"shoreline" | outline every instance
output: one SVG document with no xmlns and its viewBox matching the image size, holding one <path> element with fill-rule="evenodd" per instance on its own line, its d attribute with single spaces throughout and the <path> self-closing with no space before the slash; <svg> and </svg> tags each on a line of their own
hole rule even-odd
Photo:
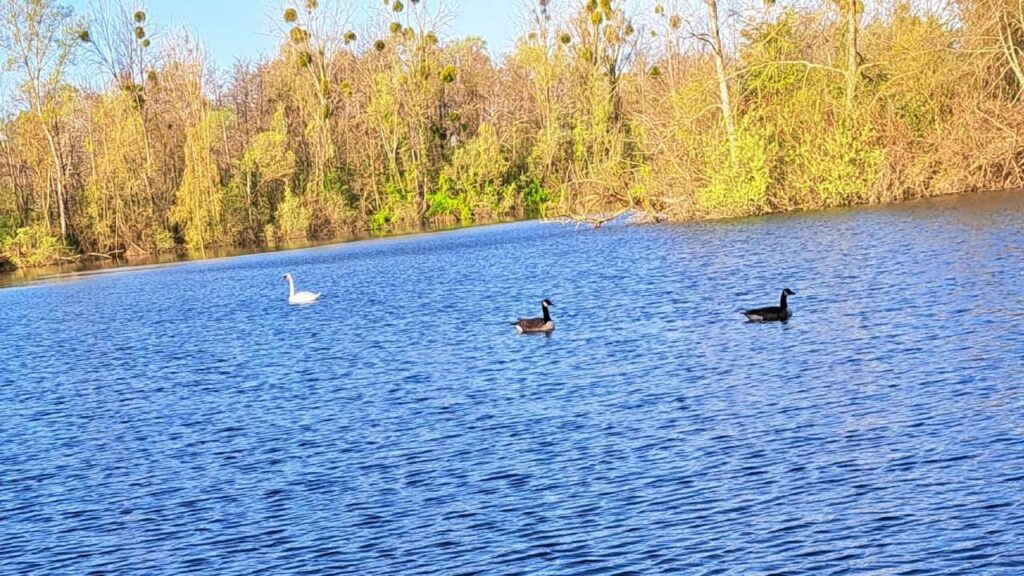
<svg viewBox="0 0 1024 576">
<path fill-rule="evenodd" d="M 91 260 L 61 265 L 6 270 L 0 271 L 0 290 L 58 281 L 79 277 L 130 270 L 144 270 L 197 262 L 206 262 L 266 254 L 335 247 L 345 244 L 394 240 L 442 234 L 496 226 L 536 222 L 594 228 L 593 224 L 581 221 L 575 223 L 569 219 L 541 219 L 512 219 L 459 226 L 425 228 L 376 236 L 366 235 L 317 241 L 247 247 L 226 247 L 207 250 L 210 256 L 191 254 L 183 249 L 172 252 L 129 259 Z M 911 208 L 917 205 L 946 201 L 958 201 L 1001 195 L 1024 194 L 1024 189 L 1009 188 L 1005 189 L 974 191 L 938 195 L 879 204 L 859 204 L 819 209 L 795 210 L 732 218 L 709 218 L 680 221 L 651 219 L 635 221 L 636 212 L 627 212 L 614 221 L 627 221 L 632 225 L 679 226 L 719 224 L 728 225 L 777 217 L 812 216 L 863 210 Z"/>
<path fill-rule="evenodd" d="M 0 269 L 0 290 L 85 276 L 131 270 L 145 270 L 198 262 L 209 262 L 250 256 L 334 247 L 346 244 L 383 241 L 448 233 L 487 227 L 537 221 L 537 219 L 503 220 L 461 226 L 429 228 L 376 236 L 372 235 L 341 237 L 319 241 L 311 241 L 242 247 L 220 247 L 207 250 L 208 256 L 201 256 L 178 246 L 174 251 L 132 258 L 93 259 L 64 264 L 26 268 Z"/>
</svg>

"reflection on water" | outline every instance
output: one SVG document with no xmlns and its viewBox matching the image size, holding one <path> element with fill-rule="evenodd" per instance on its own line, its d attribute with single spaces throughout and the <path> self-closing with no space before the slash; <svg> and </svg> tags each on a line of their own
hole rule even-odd
<svg viewBox="0 0 1024 576">
<path fill-rule="evenodd" d="M 291 242 L 256 248 L 243 248 L 229 247 L 209 248 L 202 252 L 177 251 L 173 252 L 157 253 L 129 258 L 93 258 L 51 266 L 16 270 L 5 272 L 0 271 L 0 288 L 28 283 L 58 281 L 127 267 L 140 268 L 201 260 L 215 259 L 285 250 L 293 250 L 314 247 L 327 244 L 311 242 Z M 351 238 L 346 241 L 358 241 L 366 238 Z"/>
<path fill-rule="evenodd" d="M 372 240 L 381 238 L 368 235 L 354 235 L 331 241 L 287 241 L 259 247 L 213 247 L 200 251 L 189 251 L 182 249 L 170 252 L 156 253 L 128 258 L 84 258 L 74 262 L 68 262 L 52 266 L 4 271 L 0 267 L 0 288 L 30 283 L 59 281 L 73 279 L 83 276 L 126 268 L 142 268 L 196 261 L 217 259 L 248 255 L 336 245 L 342 243 Z M 389 238 L 397 238 L 412 235 L 435 233 L 457 230 L 460 226 L 430 226 L 419 230 L 411 230 L 392 234 Z"/>
<path fill-rule="evenodd" d="M 1008 193 L 899 206 L 677 226 L 610 226 L 596 231 L 526 223 L 134 270 L 0 289 L 0 573 L 21 574 L 512 574 L 1018 574 L 1024 572 L 1024 393 L 1024 195 Z M 747 324 L 740 311 L 775 302 L 783 285 L 796 290 L 789 324 Z M 549 338 L 516 337 L 510 320 L 536 314 L 547 296 L 558 328 Z M 326 293 L 316 306 L 288 307 L 283 272 L 293 272 L 301 288 Z"/>
</svg>

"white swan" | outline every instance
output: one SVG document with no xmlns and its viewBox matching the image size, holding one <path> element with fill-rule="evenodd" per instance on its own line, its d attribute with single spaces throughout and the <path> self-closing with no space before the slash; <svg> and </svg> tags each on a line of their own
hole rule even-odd
<svg viewBox="0 0 1024 576">
<path fill-rule="evenodd" d="M 320 296 L 320 293 L 302 292 L 296 292 L 293 278 L 291 274 L 286 274 L 282 277 L 289 282 L 289 303 L 294 305 L 309 304 L 316 302 Z"/>
</svg>

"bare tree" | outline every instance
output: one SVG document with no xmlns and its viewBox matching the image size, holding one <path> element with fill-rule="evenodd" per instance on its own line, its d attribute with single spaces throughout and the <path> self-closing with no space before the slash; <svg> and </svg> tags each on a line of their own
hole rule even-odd
<svg viewBox="0 0 1024 576">
<path fill-rule="evenodd" d="M 5 173 L 10 182 L 11 190 L 14 196 L 19 227 L 27 225 L 28 219 L 29 205 L 27 194 L 23 194 L 19 182 L 18 173 L 15 166 L 15 159 L 9 134 L 10 120 L 7 116 L 7 87 L 4 74 L 0 70 L 0 148 L 3 152 Z"/>
<path fill-rule="evenodd" d="M 329 164 L 335 157 L 335 144 L 330 127 L 332 97 L 337 88 L 334 84 L 341 60 L 339 56 L 356 37 L 348 28 L 352 8 L 349 2 L 342 0 L 305 0 L 300 8 L 288 7 L 283 11 L 283 26 L 280 30 L 286 45 L 290 47 L 298 73 L 296 79 L 305 86 L 315 95 L 316 110 L 307 110 L 307 131 L 311 134 L 313 143 L 312 191 L 319 196 L 322 191 Z"/>
<path fill-rule="evenodd" d="M 731 157 L 735 162 L 737 142 L 727 76 L 725 66 L 725 57 L 723 44 L 721 39 L 717 0 L 704 0 L 707 6 L 710 32 L 710 41 L 715 63 L 716 72 L 718 80 L 720 104 L 729 142 Z"/>
<path fill-rule="evenodd" d="M 58 141 L 59 127 L 59 117 L 46 109 L 59 89 L 74 46 L 74 34 L 71 9 L 50 0 L 3 0 L 0 10 L 0 44 L 8 55 L 6 65 L 24 77 L 23 91 L 33 112 L 37 115 L 45 135 L 53 163 L 56 201 L 58 208 L 61 233 L 62 238 L 68 238 L 67 200 L 65 194 L 65 177 L 64 162 Z"/>
<path fill-rule="evenodd" d="M 863 4 L 861 0 L 834 0 L 846 19 L 846 48 L 847 64 L 845 73 L 846 79 L 845 102 L 847 114 L 852 111 L 860 72 L 859 67 L 858 40 L 861 14 L 863 10 Z"/>
<path fill-rule="evenodd" d="M 94 61 L 109 74 L 113 82 L 133 99 L 142 123 L 146 168 L 143 172 L 145 188 L 152 204 L 154 196 L 150 173 L 153 168 L 153 157 L 145 98 L 148 49 L 151 43 L 146 26 L 147 15 L 143 6 L 132 7 L 124 0 L 119 2 L 92 0 L 88 26 L 78 37 L 90 47 Z"/>
<path fill-rule="evenodd" d="M 87 32 L 81 39 L 90 45 L 93 59 L 101 68 L 105 70 L 120 88 L 127 89 L 141 86 L 145 79 L 147 49 L 150 45 L 149 32 L 146 28 L 146 10 L 141 7 L 133 7 L 124 1 L 91 0 Z"/>
</svg>

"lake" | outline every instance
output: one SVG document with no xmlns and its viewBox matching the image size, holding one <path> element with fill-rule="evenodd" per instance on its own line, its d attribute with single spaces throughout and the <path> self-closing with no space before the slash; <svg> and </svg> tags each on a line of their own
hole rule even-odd
<svg viewBox="0 0 1024 576">
<path fill-rule="evenodd" d="M 874 208 L 675 226 L 610 225 L 598 230 L 533 222 L 164 266 L 75 275 L 0 290 L 0 574 L 1022 574 L 1024 558 L 1024 193 L 997 193 Z M 793 318 L 786 324 L 747 324 L 741 310 L 776 303 L 782 287 L 793 288 Z M 516 336 L 510 320 L 539 314 L 541 298 L 551 298 L 556 329 L 551 336 Z M 319 304 L 289 307 L 285 272 L 294 274 L 299 289 L 324 292 Z"/>
</svg>

